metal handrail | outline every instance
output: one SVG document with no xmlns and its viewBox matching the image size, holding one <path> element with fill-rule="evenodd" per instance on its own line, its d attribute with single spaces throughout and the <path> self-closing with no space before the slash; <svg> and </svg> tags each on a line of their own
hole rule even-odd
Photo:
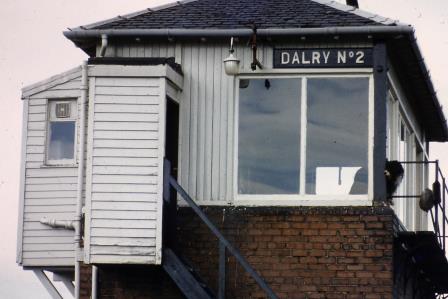
<svg viewBox="0 0 448 299">
<path fill-rule="evenodd" d="M 174 188 L 182 197 L 185 201 L 219 240 L 219 276 L 218 299 L 225 299 L 225 261 L 226 249 L 232 254 L 239 263 L 257 283 L 264 291 L 270 299 L 278 299 L 278 297 L 264 280 L 252 267 L 240 253 L 223 235 L 219 230 L 193 200 L 184 189 L 180 186 L 175 178 L 171 176 L 170 171 L 171 168 L 169 160 L 165 160 L 164 171 L 164 200 L 168 202 L 171 200 L 170 187 Z"/>
<path fill-rule="evenodd" d="M 440 200 L 430 211 L 431 218 L 435 234 L 441 248 L 446 255 L 446 239 L 447 237 L 446 232 L 448 224 L 448 217 L 446 213 L 446 199 L 448 192 L 448 187 L 444 176 L 439 165 L 439 160 L 435 160 L 433 161 L 400 161 L 401 164 L 424 164 L 426 165 L 431 164 L 435 164 L 435 183 L 440 183 Z M 391 196 L 394 198 L 417 198 L 421 195 L 398 195 L 396 196 Z M 439 178 L 441 179 L 441 183 L 439 182 Z M 439 219 L 439 211 L 441 214 Z"/>
</svg>

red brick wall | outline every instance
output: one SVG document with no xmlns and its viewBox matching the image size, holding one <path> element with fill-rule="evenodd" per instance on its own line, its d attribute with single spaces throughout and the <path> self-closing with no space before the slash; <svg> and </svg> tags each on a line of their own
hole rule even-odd
<svg viewBox="0 0 448 299">
<path fill-rule="evenodd" d="M 204 211 L 256 270 L 260 272 L 281 299 L 310 298 L 343 298 L 347 299 L 378 298 L 392 298 L 393 288 L 393 271 L 392 264 L 393 242 L 393 222 L 394 218 L 392 210 L 380 207 L 342 208 L 321 207 L 317 208 L 301 207 L 275 208 L 270 207 L 254 208 L 206 207 Z M 177 299 L 184 297 L 160 266 L 111 266 L 99 267 L 100 299 L 142 298 Z M 217 290 L 218 261 L 218 242 L 194 213 L 188 208 L 180 208 L 178 218 L 179 248 L 184 258 L 197 269 L 212 290 Z M 227 299 L 267 298 L 254 282 L 232 257 L 227 258 Z M 83 278 L 83 288 L 87 287 L 89 280 Z M 83 290 L 83 298 L 88 298 L 88 292 Z"/>
<path fill-rule="evenodd" d="M 254 267 L 266 280 L 281 298 L 392 298 L 393 278 L 392 260 L 393 246 L 393 212 L 387 208 L 305 208 L 223 208 L 209 207 L 204 210 Z M 195 215 L 188 209 L 180 209 L 179 226 L 180 246 L 184 254 L 200 271 L 203 277 L 213 289 L 217 290 L 217 241 Z M 262 292 L 239 266 L 230 257 L 227 272 L 227 298 L 265 298 Z"/>
</svg>

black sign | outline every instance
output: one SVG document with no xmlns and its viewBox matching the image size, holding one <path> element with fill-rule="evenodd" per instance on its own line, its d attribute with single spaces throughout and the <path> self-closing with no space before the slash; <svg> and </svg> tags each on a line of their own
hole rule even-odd
<svg viewBox="0 0 448 299">
<path fill-rule="evenodd" d="M 362 67 L 369 67 L 373 66 L 373 54 L 371 48 L 361 48 L 319 49 L 294 49 L 274 49 L 274 68 L 327 68 Z"/>
</svg>

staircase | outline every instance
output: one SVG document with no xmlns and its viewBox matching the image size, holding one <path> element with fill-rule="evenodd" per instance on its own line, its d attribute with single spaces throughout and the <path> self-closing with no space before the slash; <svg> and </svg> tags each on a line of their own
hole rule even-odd
<svg viewBox="0 0 448 299">
<path fill-rule="evenodd" d="M 165 159 L 164 168 L 164 190 L 163 190 L 165 221 L 164 226 L 165 234 L 162 266 L 183 293 L 187 299 L 225 299 L 226 254 L 230 253 L 243 268 L 255 281 L 264 292 L 269 299 L 278 299 L 277 295 L 271 289 L 264 280 L 252 267 L 240 253 L 224 236 L 186 192 L 171 175 L 171 166 L 169 161 Z M 219 274 L 217 296 L 211 291 L 191 266 L 180 258 L 171 248 L 176 248 L 176 240 L 175 236 L 176 232 L 177 194 L 179 194 L 216 237 L 219 241 Z M 175 193 L 171 193 L 174 189 Z"/>
<path fill-rule="evenodd" d="M 187 298 L 208 299 L 212 299 L 216 297 L 204 282 L 191 266 L 189 266 L 183 261 L 170 249 L 166 248 L 163 252 L 163 262 L 162 266 L 179 288 L 182 292 Z"/>
</svg>

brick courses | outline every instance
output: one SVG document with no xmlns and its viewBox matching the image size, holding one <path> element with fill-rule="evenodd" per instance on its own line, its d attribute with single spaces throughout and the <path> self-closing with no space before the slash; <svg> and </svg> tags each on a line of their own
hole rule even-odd
<svg viewBox="0 0 448 299">
<path fill-rule="evenodd" d="M 392 254 L 393 250 L 393 211 L 387 208 L 377 207 L 324 207 L 252 208 L 206 207 L 205 212 L 249 261 L 262 275 L 281 298 L 392 298 L 393 278 Z M 179 233 L 180 243 L 183 253 L 199 271 L 213 289 L 217 289 L 217 241 L 195 215 L 187 208 L 181 208 L 179 212 Z M 241 267 L 236 265 L 234 259 L 229 256 L 227 272 L 227 298 L 266 298 Z"/>
</svg>

